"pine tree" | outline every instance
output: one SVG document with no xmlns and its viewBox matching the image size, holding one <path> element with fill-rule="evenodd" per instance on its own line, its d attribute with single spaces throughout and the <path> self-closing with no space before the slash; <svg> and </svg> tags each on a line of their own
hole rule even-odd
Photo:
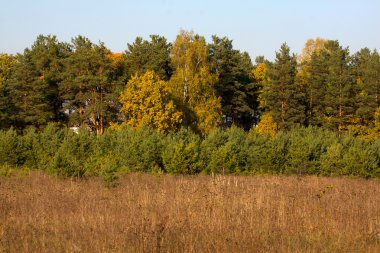
<svg viewBox="0 0 380 253">
<path fill-rule="evenodd" d="M 372 52 L 366 47 L 355 54 L 353 58 L 353 63 L 355 71 L 356 83 L 359 89 L 356 100 L 357 106 L 356 114 L 360 120 L 360 124 L 363 125 L 373 126 L 374 122 L 374 117 L 376 109 L 380 106 L 380 59 L 379 55 L 376 50 Z"/>
<path fill-rule="evenodd" d="M 325 107 L 324 100 L 326 89 L 328 73 L 328 69 L 327 64 L 324 58 L 320 56 L 316 51 L 311 56 L 310 61 L 306 63 L 308 67 L 307 70 L 308 71 L 307 75 L 305 88 L 306 94 L 306 109 L 307 125 L 322 126 L 324 122 L 324 111 Z"/>
<path fill-rule="evenodd" d="M 324 111 L 325 115 L 325 120 L 324 125 L 330 128 L 335 129 L 340 131 L 346 129 L 347 127 L 352 121 L 355 110 L 355 99 L 354 101 L 356 90 L 354 85 L 352 71 L 349 64 L 349 53 L 348 48 L 344 49 L 340 46 L 338 41 L 327 41 L 325 45 L 325 50 L 322 51 L 321 55 L 327 66 L 326 87 L 325 86 L 326 91 L 323 102 L 325 109 Z"/>
<path fill-rule="evenodd" d="M 169 58 L 171 44 L 167 42 L 166 38 L 161 36 L 155 35 L 150 35 L 150 41 L 144 40 L 138 36 L 133 44 L 128 44 L 128 49 L 125 51 L 127 79 L 131 78 L 134 74 L 143 74 L 148 71 L 154 71 L 160 78 L 164 80 L 168 80 L 172 74 L 172 70 L 170 64 L 170 56 Z"/>
<path fill-rule="evenodd" d="M 62 102 L 59 98 L 58 87 L 61 81 L 62 61 L 68 55 L 68 48 L 66 44 L 58 42 L 55 36 L 45 36 L 39 35 L 30 49 L 26 48 L 23 54 L 17 54 L 16 61 L 8 86 L 10 96 L 13 109 L 13 120 L 15 125 L 22 128 L 29 125 L 33 125 L 37 127 L 45 125 L 51 121 L 58 121 L 62 120 L 62 115 L 60 112 Z"/>
<path fill-rule="evenodd" d="M 0 54 L 0 129 L 9 127 L 11 124 L 10 118 L 11 116 L 11 112 L 10 108 L 11 102 L 9 94 L 9 89 L 7 89 L 8 81 L 11 76 L 11 74 L 15 64 L 15 59 L 12 55 L 4 54 Z"/>
<path fill-rule="evenodd" d="M 257 101 L 257 91 L 254 86 L 253 81 L 250 77 L 250 73 L 253 68 L 251 60 L 249 56 L 246 52 L 242 53 L 240 51 L 233 49 L 232 42 L 227 37 L 221 38 L 214 36 L 212 36 L 213 42 L 208 45 L 209 49 L 209 56 L 211 63 L 213 73 L 219 77 L 216 87 L 217 95 L 222 98 L 222 110 L 224 117 L 234 123 L 247 129 L 251 127 L 255 119 L 254 115 L 257 111 L 258 104 Z"/>
<path fill-rule="evenodd" d="M 112 112 L 117 109 L 118 104 L 117 100 L 118 98 L 115 92 L 115 86 L 111 76 L 111 67 L 112 61 L 109 56 L 112 53 L 101 43 L 98 45 L 94 44 L 89 40 L 81 35 L 72 40 L 74 50 L 65 62 L 65 66 L 64 79 L 60 88 L 60 92 L 61 96 L 64 101 L 64 105 L 63 109 L 69 116 L 69 126 L 87 126 L 98 134 L 102 134 L 108 122 L 112 116 Z"/>
<path fill-rule="evenodd" d="M 297 65 L 296 58 L 293 54 L 291 57 L 289 48 L 286 43 L 281 46 L 280 51 L 276 55 L 275 63 L 273 65 L 269 70 L 269 76 L 268 81 L 264 84 L 262 92 L 260 96 L 260 100 L 261 105 L 266 111 L 270 112 L 280 129 L 289 129 L 296 125 L 303 125 L 305 120 L 305 109 L 303 104 L 304 94 L 301 89 L 297 84 L 295 79 L 297 72 Z"/>
</svg>

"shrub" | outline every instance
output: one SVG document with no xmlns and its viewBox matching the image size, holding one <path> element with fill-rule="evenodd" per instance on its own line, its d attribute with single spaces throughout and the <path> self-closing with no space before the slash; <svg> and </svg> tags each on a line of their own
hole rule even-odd
<svg viewBox="0 0 380 253">
<path fill-rule="evenodd" d="M 342 161 L 344 166 L 342 169 L 342 175 L 358 176 L 367 178 L 376 176 L 376 174 L 378 171 L 378 167 L 375 154 L 369 143 L 365 141 L 355 138 L 351 144 L 346 148 L 347 151 L 343 154 Z"/>
<path fill-rule="evenodd" d="M 331 176 L 340 175 L 341 171 L 344 166 L 342 159 L 343 157 L 343 145 L 340 143 L 336 142 L 334 143 L 328 147 L 326 153 L 322 154 L 320 160 L 320 171 L 317 172 L 318 174 L 326 176 Z"/>
<path fill-rule="evenodd" d="M 132 171 L 149 172 L 158 170 L 158 168 L 163 168 L 162 162 L 163 136 L 159 134 L 149 127 L 144 127 L 135 129 L 131 127 L 126 128 L 116 132 L 110 132 L 106 133 L 106 140 L 103 141 L 103 145 L 107 145 L 108 152 L 117 158 L 116 164 L 124 171 Z"/>
<path fill-rule="evenodd" d="M 52 162 L 63 141 L 70 130 L 60 128 L 57 124 L 49 123 L 43 130 L 39 132 L 38 137 L 37 135 L 38 140 L 34 148 L 36 149 L 34 153 L 35 153 L 37 162 L 36 167 L 43 170 L 48 170 L 52 166 Z"/>
<path fill-rule="evenodd" d="M 286 159 L 288 148 L 289 142 L 289 138 L 287 134 L 280 132 L 273 138 L 267 135 L 263 136 L 251 132 L 248 137 L 247 143 L 248 147 L 247 149 L 248 159 L 247 157 L 249 168 L 252 173 L 277 174 L 282 174 L 285 170 Z"/>
<path fill-rule="evenodd" d="M 21 155 L 18 151 L 18 137 L 17 132 L 13 129 L 12 128 L 6 131 L 0 131 L 0 165 L 5 165 L 5 164 L 9 165 L 14 166 L 22 165 L 22 160 L 21 162 L 20 155 Z"/>
<path fill-rule="evenodd" d="M 199 173 L 201 168 L 200 155 L 200 137 L 191 131 L 187 129 L 182 128 L 179 132 L 173 134 L 169 134 L 166 140 L 166 145 L 162 155 L 163 160 L 164 168 L 168 173 L 177 174 L 192 174 Z"/>
<path fill-rule="evenodd" d="M 106 187 L 111 188 L 117 186 L 119 177 L 118 174 L 118 166 L 115 158 L 111 156 L 108 156 L 103 159 L 101 168 L 100 173 L 101 178 L 102 178 L 106 185 Z"/>
<path fill-rule="evenodd" d="M 92 168 L 96 166 L 95 159 L 98 153 L 98 149 L 95 136 L 85 130 L 80 130 L 78 134 L 72 132 L 68 132 L 65 137 L 62 143 L 54 157 L 51 169 L 59 175 L 66 177 L 81 177 L 85 176 L 87 170 Z"/>
<path fill-rule="evenodd" d="M 327 131 L 320 128 L 314 127 L 309 127 L 307 128 L 300 128 L 294 129 L 286 135 L 290 136 L 289 137 L 289 143 L 286 157 L 285 172 L 287 174 L 318 174 L 321 165 L 321 161 L 320 161 L 322 154 L 326 153 L 327 149 L 333 142 L 337 137 L 333 132 Z"/>
<path fill-rule="evenodd" d="M 207 173 L 213 172 L 214 173 L 236 173 L 244 171 L 246 168 L 247 163 L 246 146 L 246 135 L 243 129 L 237 128 L 236 126 L 232 126 L 232 127 L 225 130 L 217 129 L 212 132 L 201 144 L 201 154 L 203 171 Z"/>
</svg>

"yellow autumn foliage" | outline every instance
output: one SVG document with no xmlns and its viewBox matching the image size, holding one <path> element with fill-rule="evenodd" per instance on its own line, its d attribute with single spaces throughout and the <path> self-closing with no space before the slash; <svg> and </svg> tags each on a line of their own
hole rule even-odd
<svg viewBox="0 0 380 253">
<path fill-rule="evenodd" d="M 252 69 L 251 77 L 255 79 L 257 82 L 261 82 L 265 80 L 267 73 L 268 69 L 266 65 L 267 64 L 261 63 L 257 65 L 257 66 L 253 71 Z"/>
<path fill-rule="evenodd" d="M 277 134 L 278 128 L 277 124 L 274 120 L 272 116 L 269 114 L 263 114 L 260 121 L 256 128 L 254 130 L 257 134 L 262 135 L 269 135 L 273 137 Z"/>
<path fill-rule="evenodd" d="M 15 64 L 15 58 L 7 54 L 0 54 L 0 92 L 4 85 L 5 81 L 9 78 L 11 71 L 11 70 Z"/>
<path fill-rule="evenodd" d="M 216 126 L 221 117 L 221 105 L 220 98 L 216 96 L 214 85 L 217 81 L 217 76 L 210 71 L 207 60 L 207 48 L 205 40 L 201 37 L 193 34 L 193 32 L 188 32 L 181 30 L 173 45 L 171 52 L 171 58 L 175 71 L 169 83 L 174 95 L 181 103 L 183 107 L 185 123 L 199 130 L 203 134 L 207 134 L 213 130 Z"/>
<path fill-rule="evenodd" d="M 311 56 L 315 51 L 318 55 L 324 48 L 325 50 L 325 44 L 326 40 L 318 37 L 319 38 L 313 39 L 308 39 L 305 44 L 301 54 L 299 55 L 298 59 L 300 63 L 304 63 L 310 61 L 311 57 Z"/>
<path fill-rule="evenodd" d="M 150 126 L 160 132 L 167 132 L 175 130 L 178 128 L 182 120 L 182 113 L 178 110 L 171 97 L 172 97 L 171 92 L 166 82 L 162 80 L 152 71 L 148 71 L 142 76 L 137 75 L 133 76 L 126 86 L 125 90 L 121 94 L 119 99 L 122 104 L 121 112 L 125 115 L 126 124 L 135 127 L 140 127 L 146 125 Z"/>
</svg>

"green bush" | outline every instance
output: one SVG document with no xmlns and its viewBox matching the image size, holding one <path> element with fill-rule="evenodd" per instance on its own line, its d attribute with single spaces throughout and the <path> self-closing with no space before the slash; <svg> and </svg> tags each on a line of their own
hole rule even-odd
<svg viewBox="0 0 380 253">
<path fill-rule="evenodd" d="M 286 157 L 285 172 L 287 174 L 317 174 L 321 167 L 321 156 L 327 152 L 327 148 L 337 139 L 337 135 L 332 132 L 324 130 L 320 128 L 314 127 L 310 127 L 306 128 L 298 128 L 294 129 L 286 135 L 289 137 L 289 143 Z"/>
<path fill-rule="evenodd" d="M 373 177 L 379 177 L 380 175 L 380 139 L 377 140 L 371 143 L 371 149 L 373 154 L 374 154 L 376 162 L 376 168 L 373 172 Z"/>
<path fill-rule="evenodd" d="M 35 152 L 36 156 L 36 165 L 38 169 L 47 170 L 52 167 L 52 162 L 63 141 L 68 133 L 72 131 L 68 129 L 62 129 L 57 125 L 53 123 L 49 123 L 43 130 L 39 132 L 38 137 L 38 141 L 35 146 L 36 150 Z"/>
<path fill-rule="evenodd" d="M 214 130 L 210 135 L 205 138 L 201 145 L 201 156 L 203 171 L 207 173 L 238 173 L 243 171 L 247 168 L 246 139 L 246 135 L 243 129 L 238 128 L 234 126 L 225 130 L 219 129 Z"/>
<path fill-rule="evenodd" d="M 17 152 L 19 155 L 19 165 L 22 165 L 30 168 L 37 169 L 38 169 L 37 162 L 38 164 L 38 156 L 37 152 L 39 144 L 38 135 L 35 128 L 28 128 L 23 131 L 23 134 L 18 136 L 18 143 Z"/>
<path fill-rule="evenodd" d="M 126 172 L 138 172 L 184 174 L 208 173 L 247 174 L 304 174 L 330 176 L 352 176 L 368 178 L 380 176 L 380 140 L 372 141 L 365 141 L 348 134 L 329 131 L 314 127 L 293 129 L 287 132 L 279 132 L 275 137 L 258 135 L 255 131 L 251 131 L 247 134 L 241 129 L 234 126 L 226 129 L 216 129 L 203 139 L 191 130 L 184 128 L 177 132 L 164 135 L 158 133 L 148 127 L 136 129 L 128 127 L 118 131 L 107 130 L 102 136 L 97 136 L 82 128 L 78 134 L 68 129 L 63 129 L 54 124 L 49 124 L 43 129 L 28 128 L 19 134 L 14 130 L 0 131 L 0 160 L 1 174 L 6 175 L 15 168 L 25 168 L 45 170 L 67 177 L 99 176 L 103 179 L 108 187 L 116 186 L 119 175 Z"/>
<path fill-rule="evenodd" d="M 92 134 L 85 130 L 82 130 L 77 134 L 73 132 L 68 132 L 65 136 L 61 145 L 54 156 L 53 161 L 51 166 L 51 170 L 59 175 L 66 177 L 84 177 L 89 169 L 91 171 L 93 167 L 96 167 L 97 156 L 98 152 L 98 147 L 96 139 L 96 136 Z"/>
<path fill-rule="evenodd" d="M 0 177 L 10 177 L 12 175 L 13 171 L 13 167 L 7 164 L 0 164 Z"/>
<path fill-rule="evenodd" d="M 340 143 L 336 142 L 334 143 L 328 147 L 326 153 L 322 154 L 320 160 L 320 169 L 317 173 L 324 176 L 332 176 L 341 175 L 342 173 L 342 168 L 344 167 L 343 160 L 343 156 L 344 152 L 343 149 L 343 145 Z"/>
<path fill-rule="evenodd" d="M 342 158 L 342 163 L 345 165 L 342 169 L 342 175 L 358 176 L 367 178 L 371 177 L 375 177 L 378 171 L 378 167 L 375 153 L 371 146 L 368 142 L 355 138 L 346 149 L 347 150 L 344 154 Z"/>
<path fill-rule="evenodd" d="M 119 173 L 118 166 L 116 160 L 113 156 L 107 156 L 102 159 L 102 165 L 100 169 L 100 175 L 103 180 L 108 188 L 111 188 L 117 186 L 119 177 Z"/>
<path fill-rule="evenodd" d="M 149 127 L 145 127 L 136 129 L 129 127 L 116 132 L 111 131 L 106 133 L 102 142 L 104 149 L 102 150 L 108 150 L 108 153 L 112 155 L 117 159 L 116 164 L 122 170 L 132 172 L 151 172 L 163 168 L 162 158 L 163 142 L 164 137 L 157 133 Z"/>
<path fill-rule="evenodd" d="M 4 165 L 17 166 L 22 165 L 21 153 L 20 155 L 19 151 L 18 136 L 16 131 L 12 128 L 6 131 L 0 131 L 0 165 Z"/>
<path fill-rule="evenodd" d="M 285 167 L 288 148 L 289 144 L 289 140 L 288 136 L 284 133 L 280 132 L 273 138 L 267 135 L 263 136 L 257 134 L 253 132 L 250 132 L 247 139 L 247 159 L 250 172 L 256 174 L 281 174 L 285 171 Z"/>
<path fill-rule="evenodd" d="M 182 128 L 178 133 L 171 134 L 167 137 L 166 142 L 165 148 L 162 155 L 164 167 L 165 171 L 169 173 L 176 174 L 192 174 L 199 173 L 201 169 L 200 156 L 200 137 L 189 130 Z"/>
</svg>

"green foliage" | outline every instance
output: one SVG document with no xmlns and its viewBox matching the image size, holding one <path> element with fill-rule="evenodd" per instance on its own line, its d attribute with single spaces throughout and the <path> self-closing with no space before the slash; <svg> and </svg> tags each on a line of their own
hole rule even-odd
<svg viewBox="0 0 380 253">
<path fill-rule="evenodd" d="M 103 159 L 102 159 L 100 171 L 100 175 L 103 180 L 105 183 L 106 187 L 111 188 L 112 188 L 118 185 L 118 181 L 119 177 L 118 175 L 119 169 L 116 159 L 112 156 L 108 156 Z"/>
<path fill-rule="evenodd" d="M 37 138 L 37 142 L 35 146 L 36 163 L 34 166 L 32 165 L 29 167 L 37 167 L 38 169 L 47 170 L 49 169 L 57 151 L 60 147 L 66 135 L 68 135 L 70 130 L 66 129 L 62 129 L 59 125 L 53 123 L 49 123 L 43 130 L 39 132 Z"/>
<path fill-rule="evenodd" d="M 329 146 L 326 152 L 321 157 L 321 161 L 320 174 L 325 176 L 329 176 L 340 175 L 342 169 L 344 165 L 342 160 L 343 154 L 343 145 L 339 143 L 336 142 Z"/>
<path fill-rule="evenodd" d="M 166 146 L 162 154 L 163 162 L 165 171 L 169 173 L 176 174 L 194 174 L 200 172 L 201 169 L 200 164 L 200 137 L 189 130 L 183 128 L 178 133 L 172 134 L 168 136 L 166 142 Z"/>
<path fill-rule="evenodd" d="M 360 90 L 356 95 L 356 103 L 357 105 L 356 114 L 360 119 L 360 123 L 371 126 L 374 122 L 374 117 L 376 109 L 380 106 L 380 102 L 379 98 L 380 94 L 380 57 L 377 51 L 375 50 L 372 52 L 367 48 L 362 49 L 354 55 L 352 60 L 354 68 L 356 79 L 356 83 Z"/>
<path fill-rule="evenodd" d="M 82 130 L 77 134 L 73 132 L 68 132 L 62 142 L 53 159 L 52 164 L 50 169 L 55 173 L 61 176 L 68 177 L 84 177 L 88 169 L 92 170 L 95 165 L 93 157 L 97 150 L 96 137 L 92 135 L 85 130 L 80 129 Z"/>
<path fill-rule="evenodd" d="M 17 132 L 13 129 L 12 128 L 6 131 L 0 131 L 0 164 L 7 164 L 13 166 L 17 166 L 22 165 L 18 151 L 18 137 Z"/>
<path fill-rule="evenodd" d="M 354 105 L 354 99 L 356 91 L 349 64 L 349 53 L 348 48 L 343 48 L 340 46 L 338 41 L 327 41 L 325 44 L 325 50 L 321 51 L 321 56 L 327 64 L 326 91 L 323 100 L 324 106 L 324 114 L 325 118 L 324 125 L 332 129 L 341 131 L 345 129 L 352 119 L 351 118 L 355 110 Z"/>
<path fill-rule="evenodd" d="M 23 134 L 18 136 L 18 146 L 17 150 L 19 161 L 19 163 L 25 166 L 29 167 L 33 167 L 37 169 L 38 160 L 38 156 L 36 152 L 37 152 L 39 143 L 38 140 L 38 135 L 36 132 L 35 128 L 31 127 L 29 127 L 23 131 Z"/>
<path fill-rule="evenodd" d="M 285 133 L 281 132 L 280 133 L 276 135 L 276 137 L 271 139 L 266 147 L 267 148 L 267 152 L 266 156 L 263 160 L 268 163 L 264 166 L 270 166 L 266 168 L 267 171 L 270 170 L 277 174 L 282 174 L 285 170 L 286 159 L 288 148 L 289 143 L 289 139 L 287 135 Z"/>
<path fill-rule="evenodd" d="M 72 40 L 73 47 L 74 51 L 64 60 L 64 71 L 63 80 L 60 86 L 60 91 L 61 97 L 64 101 L 62 110 L 68 114 L 70 126 L 87 126 L 97 133 L 98 135 L 103 133 L 106 125 L 114 116 L 114 111 L 118 103 L 117 102 L 118 97 L 115 93 L 115 80 L 112 80 L 113 74 L 112 65 L 113 63 L 109 56 L 112 53 L 105 47 L 103 43 L 94 44 L 88 39 L 82 36 L 78 36 Z"/>
<path fill-rule="evenodd" d="M 344 166 L 342 169 L 342 175 L 356 175 L 362 177 L 368 178 L 370 177 L 374 177 L 378 168 L 376 157 L 374 151 L 371 146 L 365 141 L 355 138 L 348 136 L 349 140 L 345 146 L 346 151 L 343 155 L 342 160 Z M 345 140 L 343 143 L 345 144 Z"/>
<path fill-rule="evenodd" d="M 154 71 L 163 80 L 169 80 L 172 73 L 169 54 L 170 54 L 170 43 L 167 43 L 166 38 L 161 36 L 155 35 L 150 35 L 150 41 L 144 40 L 138 36 L 133 44 L 128 44 L 128 48 L 125 52 L 126 60 L 126 68 L 128 79 L 137 74 L 141 75 L 148 71 Z"/>
<path fill-rule="evenodd" d="M 148 172 L 155 171 L 159 168 L 162 168 L 162 160 L 161 156 L 163 148 L 163 137 L 149 127 L 144 127 L 136 129 L 131 127 L 127 127 L 115 132 L 109 131 L 100 138 L 103 140 L 102 150 L 108 150 L 109 154 L 115 157 L 118 168 L 126 172 Z"/>
<path fill-rule="evenodd" d="M 7 164 L 0 164 L 0 177 L 9 177 L 13 174 L 14 170 L 13 167 Z"/>
<path fill-rule="evenodd" d="M 366 141 L 348 134 L 338 134 L 334 132 L 316 127 L 299 128 L 286 132 L 281 131 L 275 136 L 261 135 L 254 131 L 247 133 L 242 129 L 235 126 L 225 129 L 216 129 L 203 139 L 191 130 L 184 128 L 177 132 L 166 135 L 160 134 L 148 127 L 136 128 L 126 126 L 116 131 L 108 130 L 101 136 L 97 136 L 85 129 L 80 129 L 79 134 L 67 129 L 61 129 L 55 124 L 50 124 L 42 130 L 29 128 L 19 133 L 12 129 L 5 131 L 0 131 L 0 166 L 4 175 L 8 175 L 13 168 L 26 168 L 44 170 L 65 177 L 83 177 L 98 176 L 103 179 L 107 187 L 115 186 L 121 173 L 136 172 L 182 174 L 212 173 L 229 174 L 298 174 L 333 176 L 351 176 L 368 178 L 380 176 L 380 141 Z"/>
<path fill-rule="evenodd" d="M 217 129 L 205 138 L 201 145 L 201 155 L 203 171 L 207 173 L 238 173 L 243 172 L 246 168 L 247 163 L 246 159 L 247 155 L 246 152 L 247 148 L 245 144 L 246 140 L 246 133 L 241 129 L 234 126 L 225 130 Z"/>
<path fill-rule="evenodd" d="M 285 169 L 285 174 L 317 174 L 321 166 L 320 161 L 322 154 L 326 153 L 327 149 L 331 144 L 337 137 L 333 132 L 326 131 L 315 127 L 311 127 L 307 128 L 298 128 L 293 130 L 288 134 L 289 138 L 289 144 L 286 158 Z"/>
<path fill-rule="evenodd" d="M 246 129 L 250 128 L 255 119 L 254 114 L 257 113 L 258 106 L 257 99 L 258 92 L 257 88 L 250 77 L 250 74 L 253 68 L 251 60 L 249 56 L 246 52 L 242 53 L 239 50 L 233 49 L 232 41 L 226 37 L 220 38 L 216 36 L 212 36 L 212 43 L 208 45 L 209 55 L 211 66 L 211 70 L 213 73 L 218 75 L 218 81 L 215 86 L 217 95 L 221 97 L 222 111 L 225 116 L 231 119 L 229 122 L 222 122 L 227 125 L 232 122 Z"/>
<path fill-rule="evenodd" d="M 260 96 L 260 103 L 262 108 L 267 111 L 270 112 L 280 129 L 284 129 L 287 130 L 295 126 L 304 125 L 305 118 L 304 111 L 304 99 L 305 95 L 303 91 L 296 81 L 297 69 L 297 64 L 295 55 L 290 55 L 290 49 L 285 42 L 281 47 L 280 51 L 276 53 L 276 57 L 275 62 L 269 70 L 269 76 L 268 81 L 264 82 L 263 86 L 263 90 Z"/>
<path fill-rule="evenodd" d="M 308 41 L 298 63 L 295 55 L 291 55 L 289 47 L 283 43 L 273 63 L 259 56 L 256 61 L 257 65 L 253 66 L 249 55 L 233 48 L 231 39 L 214 36 L 212 43 L 207 45 L 205 38 L 190 32 L 181 31 L 172 45 L 162 36 L 152 35 L 148 42 L 139 38 L 123 53 L 113 53 L 102 43 L 95 44 L 83 36 L 75 37 L 70 44 L 59 42 L 55 36 L 38 36 L 32 46 L 16 56 L 0 54 L 0 130 L 0 164 L 4 175 L 9 175 L 9 169 L 26 167 L 48 171 L 67 177 L 100 176 L 110 188 L 114 185 L 120 173 L 131 172 L 171 173 L 175 174 L 218 173 L 313 174 L 317 175 L 378 177 L 380 173 L 379 111 L 380 105 L 380 57 L 377 51 L 365 48 L 352 55 L 336 41 L 320 39 Z M 81 131 L 76 133 L 62 126 L 81 126 Z M 124 86 L 124 90 L 120 105 L 118 98 Z M 227 128 L 232 122 L 243 129 L 235 127 Z M 113 122 L 114 129 L 106 129 Z M 176 133 L 180 125 L 185 127 Z M 252 126 L 252 131 L 244 133 Z"/>
<path fill-rule="evenodd" d="M 10 126 L 11 110 L 12 108 L 8 105 L 10 105 L 11 101 L 10 102 L 9 90 L 7 87 L 8 81 L 11 76 L 15 63 L 15 59 L 13 56 L 5 54 L 0 54 L 0 129 L 2 129 L 6 128 Z"/>
<path fill-rule="evenodd" d="M 59 96 L 58 90 L 58 86 L 61 80 L 60 75 L 62 68 L 61 60 L 67 56 L 69 48 L 66 44 L 58 42 L 55 36 L 45 36 L 39 35 L 30 49 L 25 49 L 23 54 L 18 54 L 15 60 L 15 64 L 6 85 L 10 102 L 11 114 L 10 119 L 13 123 L 13 125 L 22 128 L 29 126 L 41 127 L 52 121 L 62 120 L 62 116 L 60 109 L 62 101 Z"/>
</svg>

